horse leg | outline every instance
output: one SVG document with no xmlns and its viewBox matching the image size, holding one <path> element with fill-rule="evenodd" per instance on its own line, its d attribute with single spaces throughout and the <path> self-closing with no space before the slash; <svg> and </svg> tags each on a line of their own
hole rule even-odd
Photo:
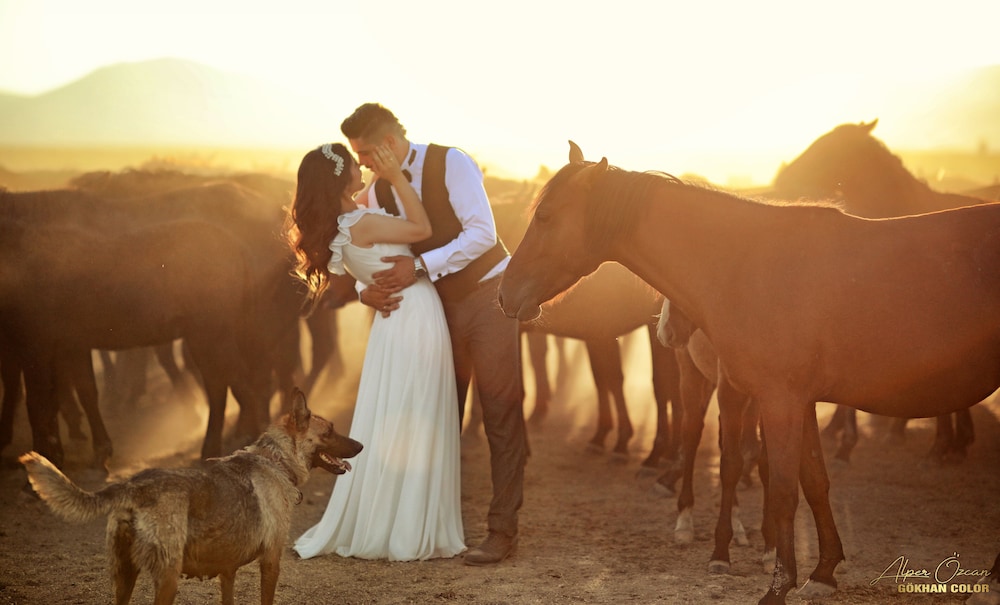
<svg viewBox="0 0 1000 605">
<path fill-rule="evenodd" d="M 0 451 L 10 444 L 13 438 L 13 426 L 17 408 L 24 396 L 24 389 L 22 383 L 22 373 L 20 363 L 15 360 L 13 356 L 0 352 L 0 378 L 3 388 L 3 395 L 0 410 Z"/>
<path fill-rule="evenodd" d="M 797 566 L 795 558 L 794 517 L 799 495 L 800 455 L 803 438 L 803 421 L 805 402 L 797 401 L 786 395 L 773 395 L 759 399 L 768 456 L 768 489 L 767 494 L 769 514 L 773 515 L 776 547 L 776 559 L 771 585 L 757 605 L 784 605 L 786 595 L 797 584 Z"/>
<path fill-rule="evenodd" d="M 613 399 L 616 418 L 618 426 L 618 437 L 612 455 L 612 461 L 626 462 L 628 458 L 628 445 L 634 434 L 634 429 L 630 420 L 624 393 L 624 377 L 618 341 L 615 339 L 608 341 L 608 349 L 602 359 L 608 364 L 603 367 L 604 376 L 602 380 L 605 384 Z"/>
<path fill-rule="evenodd" d="M 640 473 L 658 468 L 661 458 L 673 455 L 676 460 L 676 452 L 679 448 L 679 441 L 671 441 L 670 418 L 667 411 L 668 402 L 674 407 L 674 426 L 679 429 L 679 420 L 677 412 L 680 408 L 679 399 L 679 372 L 674 352 L 660 344 L 656 337 L 656 326 L 650 325 L 647 330 L 651 349 L 652 376 L 657 415 L 657 428 L 652 449 L 650 453 L 640 466 Z"/>
<path fill-rule="evenodd" d="M 953 450 L 960 460 L 964 460 L 967 455 L 967 449 L 975 440 L 975 434 L 973 420 L 971 414 L 971 408 L 967 408 L 954 413 L 955 423 L 955 440 Z"/>
<path fill-rule="evenodd" d="M 824 462 L 814 404 L 807 410 L 803 419 L 803 440 L 800 458 L 800 480 L 805 497 L 812 511 L 818 535 L 819 553 L 819 563 L 804 586 L 797 592 L 802 599 L 818 599 L 833 593 L 837 587 L 834 571 L 839 563 L 845 559 L 842 544 L 836 526 L 829 500 L 830 483 Z"/>
<path fill-rule="evenodd" d="M 91 438 L 94 457 L 92 466 L 107 469 L 109 461 L 113 453 L 112 442 L 104 424 L 99 407 L 98 394 L 94 372 L 92 357 L 89 351 L 84 350 L 71 353 L 64 356 L 62 366 L 66 371 L 67 383 L 72 386 L 86 415 L 91 434 Z"/>
<path fill-rule="evenodd" d="M 101 361 L 103 381 L 103 391 L 107 403 L 117 406 L 120 405 L 120 394 L 118 388 L 118 381 L 117 369 L 115 364 L 116 360 L 111 351 L 102 349 L 97 352 Z"/>
<path fill-rule="evenodd" d="M 338 325 L 336 319 L 336 311 L 320 305 L 304 320 L 311 339 L 311 360 L 310 369 L 305 378 L 304 385 L 304 392 L 308 398 L 323 372 L 332 370 L 335 362 L 339 368 L 341 361 L 337 353 L 337 335 Z"/>
<path fill-rule="evenodd" d="M 841 405 L 836 405 L 834 412 L 830 420 L 822 432 L 823 437 L 832 440 L 836 438 L 844 428 L 848 407 Z"/>
<path fill-rule="evenodd" d="M 58 411 L 58 415 L 62 418 L 71 439 L 77 441 L 84 441 L 88 438 L 82 429 L 83 414 L 78 404 L 71 380 L 65 378 L 57 379 L 56 392 L 56 398 Z"/>
<path fill-rule="evenodd" d="M 890 426 L 890 430 L 887 439 L 890 443 L 898 444 L 903 442 L 905 438 L 906 427 L 909 420 L 908 418 L 892 418 Z"/>
<path fill-rule="evenodd" d="M 762 433 L 760 456 L 758 460 L 758 472 L 760 476 L 763 489 L 764 502 L 763 500 L 761 533 L 764 541 L 764 546 L 761 558 L 762 568 L 765 574 L 773 574 L 776 557 L 774 520 L 768 505 L 768 491 L 769 479 L 766 440 Z"/>
<path fill-rule="evenodd" d="M 731 563 L 729 546 L 734 537 L 733 520 L 737 486 L 743 468 L 743 457 L 740 445 L 744 409 L 749 399 L 734 389 L 726 379 L 721 378 L 718 387 L 719 423 L 719 436 L 721 456 L 720 465 L 720 476 L 722 492 L 720 509 L 715 532 L 715 547 L 709 563 L 709 572 L 714 573 L 728 573 Z"/>
<path fill-rule="evenodd" d="M 297 352 L 299 341 L 296 333 L 289 338 L 291 344 L 295 344 L 295 351 L 285 355 L 273 355 L 274 372 L 280 401 L 281 414 L 289 413 L 292 408 L 292 394 L 296 385 L 295 376 L 298 356 Z M 270 421 L 270 410 L 268 409 L 268 417 L 263 420 Z"/>
<path fill-rule="evenodd" d="M 26 404 L 29 422 L 32 432 L 32 445 L 33 449 L 50 460 L 57 468 L 64 464 L 64 454 L 57 423 L 57 410 L 56 375 L 52 359 L 43 359 L 30 360 L 22 366 L 25 380 Z"/>
<path fill-rule="evenodd" d="M 685 407 L 684 416 L 684 435 L 681 459 L 682 467 L 681 474 L 682 484 L 677 503 L 678 517 L 674 532 L 675 542 L 681 544 L 691 543 L 694 539 L 693 516 L 693 468 L 704 425 L 704 417 L 714 386 L 697 368 L 686 349 L 675 351 L 680 371 L 681 398 Z M 656 480 L 658 485 L 672 488 L 675 479 L 671 480 L 668 476 L 675 474 L 669 471 Z"/>
<path fill-rule="evenodd" d="M 930 458 L 938 462 L 944 462 L 948 460 L 950 451 L 955 439 L 954 431 L 951 414 L 946 414 L 935 417 L 936 426 L 935 439 L 927 455 Z"/>
<path fill-rule="evenodd" d="M 534 378 L 535 392 L 535 405 L 531 415 L 528 419 L 529 423 L 536 426 L 542 424 L 548 414 L 552 394 L 547 371 L 546 359 L 548 348 L 548 335 L 543 332 L 529 331 L 524 333 Z"/>
<path fill-rule="evenodd" d="M 703 431 L 704 417 L 714 386 L 701 372 L 696 366 L 687 349 L 675 349 L 673 352 L 678 369 L 678 383 L 679 387 L 677 400 L 681 408 L 681 413 L 677 415 L 680 422 L 680 450 L 674 461 L 657 479 L 653 486 L 655 490 L 668 494 L 674 494 L 676 482 L 684 476 L 685 461 L 694 458 Z"/>
<path fill-rule="evenodd" d="M 209 416 L 201 455 L 202 459 L 222 456 L 222 438 L 225 420 L 225 411 L 227 400 L 228 378 L 224 362 L 218 358 L 228 352 L 216 351 L 213 343 L 221 341 L 217 338 L 207 338 L 203 340 L 200 336 L 186 339 L 192 359 L 200 372 L 209 410 Z"/>
<path fill-rule="evenodd" d="M 853 408 L 849 408 L 845 406 L 838 406 L 838 410 L 844 410 L 844 417 L 841 435 L 840 444 L 835 455 L 835 460 L 847 464 L 849 463 L 851 454 L 858 441 L 857 418 L 857 410 Z"/>
<path fill-rule="evenodd" d="M 118 366 L 118 374 L 121 384 L 122 401 L 130 408 L 135 408 L 137 400 L 147 392 L 147 377 L 150 354 L 149 348 L 142 347 L 119 352 L 117 356 Z"/>
<path fill-rule="evenodd" d="M 612 386 L 616 372 L 614 368 L 617 362 L 617 374 L 621 376 L 620 357 L 617 340 L 608 340 L 589 340 L 585 343 L 597 392 L 598 404 L 598 420 L 597 429 L 588 446 L 588 450 L 592 452 L 602 452 L 607 434 L 612 430 L 614 422 L 612 418 L 610 402 Z"/>
<path fill-rule="evenodd" d="M 183 377 L 183 373 L 178 365 L 174 356 L 173 341 L 153 347 L 153 349 L 156 360 L 169 378 L 173 387 L 178 388 L 182 383 Z"/>
<path fill-rule="evenodd" d="M 740 440 L 743 463 L 741 474 L 741 481 L 747 488 L 753 485 L 752 475 L 753 467 L 758 463 L 762 447 L 758 431 L 759 421 L 759 410 L 755 400 L 748 398 L 744 405 L 742 423 L 742 430 Z"/>
</svg>

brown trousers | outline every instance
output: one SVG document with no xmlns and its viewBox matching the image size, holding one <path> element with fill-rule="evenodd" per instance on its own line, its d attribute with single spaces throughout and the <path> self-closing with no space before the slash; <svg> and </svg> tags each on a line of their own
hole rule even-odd
<svg viewBox="0 0 1000 605">
<path fill-rule="evenodd" d="M 500 276 L 480 283 L 475 291 L 458 301 L 443 301 L 453 347 L 461 419 L 470 382 L 474 376 L 482 408 L 484 429 L 489 443 L 493 492 L 487 520 L 488 529 L 513 537 L 518 531 L 518 513 L 523 501 L 524 467 L 529 453 L 523 411 L 524 388 L 522 378 L 519 321 L 504 315 L 497 302 Z"/>
</svg>

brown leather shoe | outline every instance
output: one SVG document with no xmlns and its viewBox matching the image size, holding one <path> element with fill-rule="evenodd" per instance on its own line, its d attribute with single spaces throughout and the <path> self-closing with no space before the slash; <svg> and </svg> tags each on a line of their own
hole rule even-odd
<svg viewBox="0 0 1000 605">
<path fill-rule="evenodd" d="M 516 550 L 518 540 L 517 536 L 509 537 L 503 534 L 491 531 L 488 536 L 481 545 L 467 552 L 464 557 L 465 564 L 475 566 L 480 566 L 493 564 L 501 562 Z"/>
</svg>

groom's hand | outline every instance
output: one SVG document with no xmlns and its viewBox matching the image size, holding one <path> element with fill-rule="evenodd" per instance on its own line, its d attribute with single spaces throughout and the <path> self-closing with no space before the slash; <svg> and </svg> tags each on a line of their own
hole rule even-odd
<svg viewBox="0 0 1000 605">
<path fill-rule="evenodd" d="M 394 264 L 391 268 L 380 271 L 373 274 L 375 284 L 384 289 L 396 292 L 417 282 L 414 273 L 414 258 L 411 256 L 401 255 L 395 256 L 382 257 L 382 261 Z"/>
<path fill-rule="evenodd" d="M 395 296 L 396 291 L 391 291 L 376 284 L 373 284 L 362 290 L 360 297 L 360 301 L 365 305 L 373 308 L 385 317 L 389 317 L 391 313 L 399 308 L 403 296 Z"/>
</svg>

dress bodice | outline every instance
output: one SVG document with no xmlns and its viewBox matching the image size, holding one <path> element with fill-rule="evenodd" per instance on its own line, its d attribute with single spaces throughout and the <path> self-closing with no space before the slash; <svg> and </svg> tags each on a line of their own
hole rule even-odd
<svg viewBox="0 0 1000 605">
<path fill-rule="evenodd" d="M 389 215 L 384 209 L 358 208 L 360 209 L 338 216 L 338 232 L 329 246 L 332 254 L 328 267 L 331 273 L 341 275 L 346 271 L 367 286 L 373 283 L 372 274 L 391 267 L 392 265 L 381 260 L 384 256 L 413 255 L 406 244 L 395 244 L 377 243 L 370 247 L 362 247 L 354 245 L 351 240 L 350 228 L 368 213 Z"/>
</svg>

